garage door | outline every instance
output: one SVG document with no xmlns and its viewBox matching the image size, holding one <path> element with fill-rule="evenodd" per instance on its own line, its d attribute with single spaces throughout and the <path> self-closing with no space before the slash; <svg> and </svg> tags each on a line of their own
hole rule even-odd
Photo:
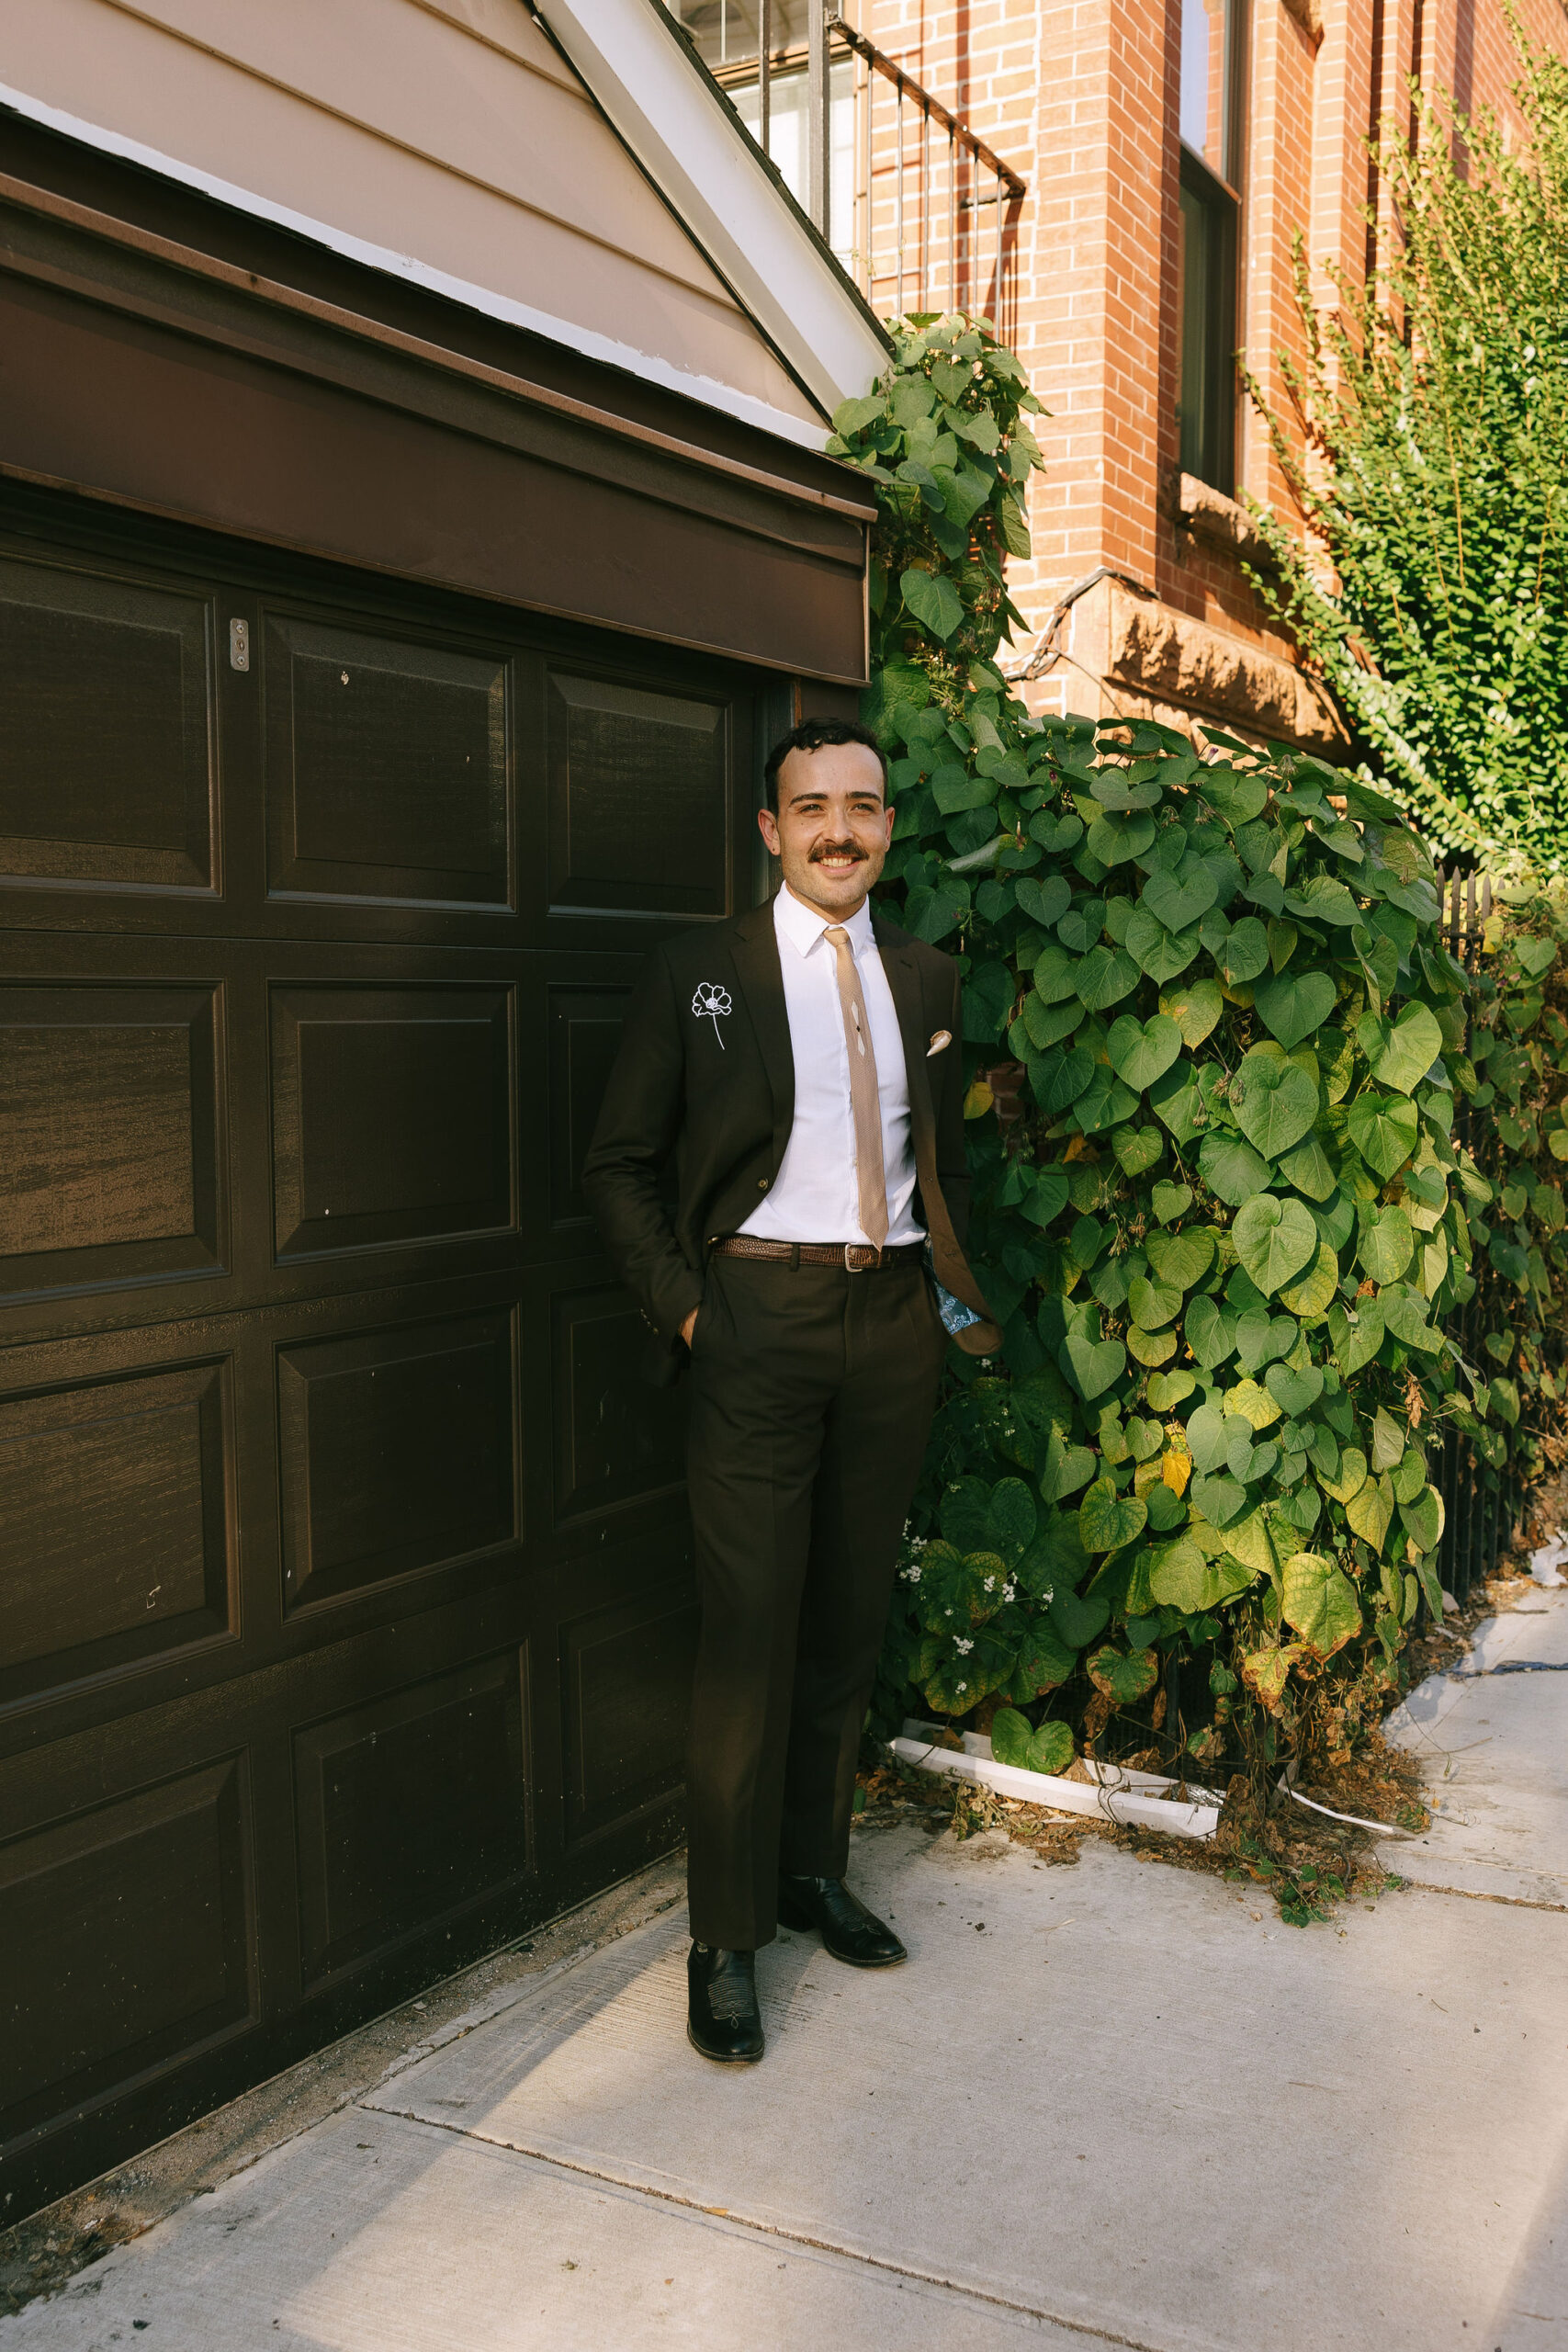
<svg viewBox="0 0 1568 2352">
<path fill-rule="evenodd" d="M 577 1176 L 638 955 L 663 929 L 723 915 L 750 893 L 757 681 L 737 671 L 137 524 L 111 536 L 78 508 L 39 503 L 0 546 L 0 853 L 8 876 L 0 1012 L 0 2115 L 10 2219 L 412 1988 L 625 1872 L 676 1840 L 682 1714 L 694 1624 L 681 1472 L 681 1399 L 637 1380 L 637 1317 L 606 1276 Z"/>
</svg>

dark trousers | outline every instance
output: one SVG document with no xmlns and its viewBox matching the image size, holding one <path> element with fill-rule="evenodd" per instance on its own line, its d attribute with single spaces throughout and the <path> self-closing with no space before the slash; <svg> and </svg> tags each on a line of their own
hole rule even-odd
<svg viewBox="0 0 1568 2352">
<path fill-rule="evenodd" d="M 691 1718 L 687 1789 L 691 1932 L 702 1943 L 752 1950 L 774 1936 L 778 1874 L 844 1875 L 860 1736 L 886 1616 L 899 1539 L 927 1441 L 945 1340 L 930 1285 L 918 1261 L 897 1262 L 870 1272 L 722 1256 L 713 1260 L 694 1335 L 688 1469 L 702 1605 L 702 1629 Z"/>
</svg>

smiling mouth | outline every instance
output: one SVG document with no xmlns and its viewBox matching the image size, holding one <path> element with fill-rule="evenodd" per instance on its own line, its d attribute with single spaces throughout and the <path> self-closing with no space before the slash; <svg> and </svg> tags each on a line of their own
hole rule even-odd
<svg viewBox="0 0 1568 2352">
<path fill-rule="evenodd" d="M 856 850 L 830 849 L 812 853 L 809 862 L 835 868 L 846 870 L 864 861 L 863 854 Z"/>
</svg>

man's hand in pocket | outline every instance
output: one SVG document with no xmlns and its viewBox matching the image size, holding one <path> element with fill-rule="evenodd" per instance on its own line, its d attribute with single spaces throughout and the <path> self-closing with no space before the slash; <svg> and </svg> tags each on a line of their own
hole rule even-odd
<svg viewBox="0 0 1568 2352">
<path fill-rule="evenodd" d="M 681 1328 L 681 1338 L 690 1350 L 693 1336 L 700 1309 L 694 1308 L 685 1319 Z"/>
</svg>

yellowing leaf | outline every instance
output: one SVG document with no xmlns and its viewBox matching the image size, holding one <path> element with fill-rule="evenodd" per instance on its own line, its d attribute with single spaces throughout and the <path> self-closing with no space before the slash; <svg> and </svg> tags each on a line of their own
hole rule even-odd
<svg viewBox="0 0 1568 2352">
<path fill-rule="evenodd" d="M 994 1099 L 992 1090 L 986 1080 L 977 1077 L 967 1090 L 964 1102 L 964 1117 L 968 1120 L 982 1116 L 993 1107 Z"/>
<path fill-rule="evenodd" d="M 1192 1464 L 1190 1453 L 1171 1448 L 1165 1453 L 1161 1467 L 1164 1483 L 1179 1497 L 1184 1494 L 1191 1475 Z"/>
</svg>

